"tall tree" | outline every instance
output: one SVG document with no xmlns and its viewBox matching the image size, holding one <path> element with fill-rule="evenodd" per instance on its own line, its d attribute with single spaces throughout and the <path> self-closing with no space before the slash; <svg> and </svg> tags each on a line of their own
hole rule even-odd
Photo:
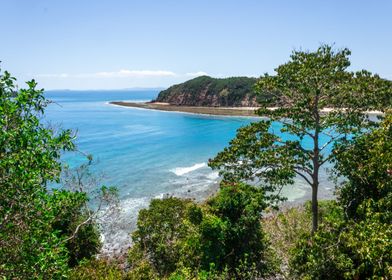
<svg viewBox="0 0 392 280">
<path fill-rule="evenodd" d="M 266 74 L 259 79 L 255 86 L 257 93 L 270 96 L 256 113 L 267 118 L 240 129 L 235 139 L 209 163 L 211 167 L 220 170 L 224 180 L 231 181 L 245 180 L 264 187 L 270 193 L 270 199 L 279 199 L 279 189 L 288 184 L 293 184 L 296 176 L 301 177 L 312 189 L 312 230 L 316 232 L 318 225 L 318 195 L 321 168 L 335 156 L 330 151 L 334 144 L 355 135 L 361 134 L 375 124 L 364 111 L 376 109 L 383 110 L 392 103 L 392 83 L 367 71 L 351 72 L 346 69 L 350 66 L 349 57 L 351 53 L 348 49 L 336 50 L 330 45 L 321 45 L 315 52 L 293 51 L 289 61 L 275 69 L 277 75 L 271 76 Z M 271 131 L 271 125 L 277 121 L 278 133 Z"/>
</svg>

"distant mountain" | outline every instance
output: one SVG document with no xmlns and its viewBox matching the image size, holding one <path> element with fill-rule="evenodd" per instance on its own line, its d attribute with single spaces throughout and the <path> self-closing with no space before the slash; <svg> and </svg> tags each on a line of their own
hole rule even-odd
<svg viewBox="0 0 392 280">
<path fill-rule="evenodd" d="M 218 107 L 254 107 L 258 106 L 256 95 L 253 90 L 253 86 L 257 80 L 256 78 L 242 77 L 234 77 L 218 79 L 207 76 L 201 76 L 180 84 L 174 85 L 167 89 L 160 92 L 158 96 L 154 102 L 162 102 L 169 103 L 172 105 L 195 106 Z"/>
</svg>

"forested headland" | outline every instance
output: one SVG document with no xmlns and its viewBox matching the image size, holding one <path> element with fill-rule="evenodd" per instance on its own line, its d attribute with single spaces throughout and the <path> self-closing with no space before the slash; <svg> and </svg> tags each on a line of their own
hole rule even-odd
<svg viewBox="0 0 392 280">
<path fill-rule="evenodd" d="M 172 86 L 165 90 L 161 91 L 154 102 L 160 102 L 169 103 L 170 105 L 185 106 L 225 107 L 255 107 L 259 106 L 258 99 L 262 98 L 254 93 L 253 86 L 257 79 L 248 77 L 213 78 L 208 76 L 201 76 L 180 84 Z"/>
</svg>

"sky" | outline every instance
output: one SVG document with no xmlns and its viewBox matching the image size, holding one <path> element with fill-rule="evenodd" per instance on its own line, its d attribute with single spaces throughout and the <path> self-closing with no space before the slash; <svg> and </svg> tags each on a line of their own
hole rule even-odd
<svg viewBox="0 0 392 280">
<path fill-rule="evenodd" d="M 322 43 L 334 44 L 336 48 L 348 48 L 352 50 L 351 70 L 366 69 L 392 80 L 392 0 L 243 0 L 239 1 L 223 0 L 138 0 L 0 0 L 0 69 L 10 71 L 18 80 L 20 85 L 33 78 L 45 89 L 112 89 L 165 87 L 202 75 L 209 75 L 213 77 L 246 76 L 259 76 L 267 72 L 272 74 L 275 67 L 288 61 L 293 49 L 314 50 Z"/>
</svg>

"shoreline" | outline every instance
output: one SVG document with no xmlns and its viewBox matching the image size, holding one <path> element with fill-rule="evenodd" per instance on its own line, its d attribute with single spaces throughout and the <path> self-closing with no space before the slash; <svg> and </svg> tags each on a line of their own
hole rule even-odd
<svg viewBox="0 0 392 280">
<path fill-rule="evenodd" d="M 212 107 L 192 106 L 172 105 L 168 103 L 156 102 L 138 102 L 116 101 L 109 101 L 108 104 L 117 106 L 135 108 L 160 111 L 185 113 L 218 116 L 246 117 L 255 117 L 259 118 L 261 117 L 254 112 L 259 108 L 257 107 Z M 384 113 L 380 111 L 367 111 L 366 114 L 371 115 L 383 115 Z M 334 110 L 333 108 L 324 108 L 321 112 L 328 113 Z M 278 108 L 273 107 L 268 109 L 274 110 Z"/>
<path fill-rule="evenodd" d="M 211 107 L 189 106 L 185 106 L 171 105 L 166 103 L 136 102 L 112 101 L 107 104 L 118 106 L 136 108 L 154 110 L 171 112 L 175 112 L 196 114 L 209 115 L 226 116 L 261 117 L 254 113 L 257 108 L 249 107 Z"/>
</svg>

